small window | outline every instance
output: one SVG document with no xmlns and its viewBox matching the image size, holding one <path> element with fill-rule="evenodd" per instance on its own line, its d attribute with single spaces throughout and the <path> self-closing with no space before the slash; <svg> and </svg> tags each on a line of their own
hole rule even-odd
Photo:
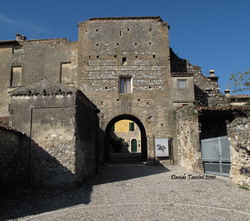
<svg viewBox="0 0 250 221">
<path fill-rule="evenodd" d="M 127 59 L 128 58 L 124 57 L 122 59 L 122 65 L 127 65 Z"/>
<path fill-rule="evenodd" d="M 11 72 L 10 86 L 14 87 L 17 86 L 21 86 L 21 77 L 22 67 L 20 66 L 15 66 L 17 67 L 12 67 Z"/>
<path fill-rule="evenodd" d="M 177 80 L 177 87 L 180 89 L 185 89 L 186 87 L 186 80 L 184 79 L 181 79 Z"/>
<path fill-rule="evenodd" d="M 131 77 L 121 77 L 119 80 L 119 93 L 132 93 L 132 84 Z"/>
<path fill-rule="evenodd" d="M 134 131 L 134 122 L 130 122 L 129 125 L 129 131 Z"/>
<path fill-rule="evenodd" d="M 72 75 L 71 72 L 71 62 L 63 62 L 65 63 L 61 63 L 61 68 L 60 79 L 60 83 L 72 83 L 73 81 Z"/>
</svg>

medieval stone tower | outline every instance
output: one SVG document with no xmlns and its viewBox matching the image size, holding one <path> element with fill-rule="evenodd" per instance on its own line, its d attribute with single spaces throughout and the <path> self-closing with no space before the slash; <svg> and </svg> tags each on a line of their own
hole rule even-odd
<svg viewBox="0 0 250 221">
<path fill-rule="evenodd" d="M 139 126 L 142 132 L 142 154 L 144 159 L 153 158 L 154 151 L 153 147 L 154 143 L 153 137 L 163 137 L 172 138 L 175 136 L 173 118 L 173 103 L 179 100 L 186 103 L 194 101 L 192 77 L 189 76 L 183 79 L 186 85 L 181 90 L 180 96 L 176 98 L 177 87 L 176 78 L 171 76 L 170 63 L 170 53 L 168 37 L 168 31 L 169 27 L 167 23 L 162 21 L 160 17 L 125 17 L 121 18 L 94 18 L 79 24 L 78 63 L 78 86 L 101 111 L 100 118 L 100 126 L 106 134 L 114 122 L 123 119 L 127 119 L 134 120 Z M 105 150 L 107 155 L 110 150 Z"/>
</svg>

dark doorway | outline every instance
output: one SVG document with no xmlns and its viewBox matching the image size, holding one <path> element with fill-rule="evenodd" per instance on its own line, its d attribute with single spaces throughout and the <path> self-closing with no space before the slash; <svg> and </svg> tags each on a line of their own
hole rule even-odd
<svg viewBox="0 0 250 221">
<path fill-rule="evenodd" d="M 141 121 L 136 117 L 131 115 L 125 114 L 124 115 L 120 115 L 112 119 L 108 124 L 105 131 L 104 144 L 104 160 L 106 161 L 110 161 L 111 157 L 111 150 L 110 148 L 112 140 L 111 139 L 111 134 L 115 123 L 121 120 L 130 120 L 137 124 L 138 128 L 139 127 L 141 135 L 141 152 L 140 154 L 136 153 L 133 153 L 135 149 L 135 143 L 136 145 L 136 152 L 137 150 L 137 143 L 136 139 L 135 141 L 131 140 L 131 145 L 133 145 L 134 149 L 132 149 L 131 153 L 127 153 L 123 154 L 122 153 L 123 157 L 134 157 L 134 155 L 137 155 L 143 161 L 147 161 L 147 144 L 146 131 Z"/>
<path fill-rule="evenodd" d="M 137 140 L 136 139 L 132 139 L 131 141 L 131 145 L 132 149 L 131 147 L 132 151 L 133 152 L 137 152 Z"/>
</svg>

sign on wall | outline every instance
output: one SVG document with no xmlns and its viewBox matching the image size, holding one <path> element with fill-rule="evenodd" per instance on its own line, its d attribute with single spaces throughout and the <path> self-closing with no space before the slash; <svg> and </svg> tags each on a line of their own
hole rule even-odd
<svg viewBox="0 0 250 221">
<path fill-rule="evenodd" d="M 168 157 L 169 155 L 169 139 L 167 138 L 155 138 L 155 156 L 158 157 Z"/>
</svg>

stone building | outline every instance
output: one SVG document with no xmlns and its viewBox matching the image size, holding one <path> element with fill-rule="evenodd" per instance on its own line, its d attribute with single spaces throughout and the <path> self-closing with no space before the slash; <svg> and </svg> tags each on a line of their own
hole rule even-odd
<svg viewBox="0 0 250 221">
<path fill-rule="evenodd" d="M 148 17 L 93 18 L 78 24 L 78 41 L 72 42 L 64 38 L 58 39 L 40 39 L 26 40 L 25 36 L 17 35 L 16 40 L 0 41 L 0 116 L 9 118 L 9 126 L 15 128 L 24 133 L 31 139 L 30 151 L 33 157 L 30 161 L 30 169 L 36 171 L 30 174 L 30 181 L 31 185 L 52 186 L 75 186 L 85 178 L 92 175 L 99 170 L 99 165 L 110 159 L 110 149 L 112 126 L 120 120 L 129 120 L 135 122 L 140 130 L 141 159 L 150 163 L 158 160 L 165 164 L 179 164 L 188 168 L 203 171 L 203 164 L 200 143 L 201 137 L 208 138 L 227 135 L 226 122 L 234 120 L 233 109 L 226 109 L 228 114 L 218 121 L 221 111 L 229 107 L 230 102 L 219 90 L 218 77 L 214 76 L 214 71 L 210 71 L 210 77 L 204 77 L 199 67 L 190 64 L 187 60 L 179 58 L 170 47 L 168 36 L 169 26 L 160 17 Z M 159 137 L 168 140 L 168 155 L 160 158 L 156 157 L 156 142 Z M 213 129 L 210 134 L 207 121 Z M 222 109 L 209 109 L 215 107 Z M 238 112 L 243 111 L 239 107 Z"/>
</svg>

